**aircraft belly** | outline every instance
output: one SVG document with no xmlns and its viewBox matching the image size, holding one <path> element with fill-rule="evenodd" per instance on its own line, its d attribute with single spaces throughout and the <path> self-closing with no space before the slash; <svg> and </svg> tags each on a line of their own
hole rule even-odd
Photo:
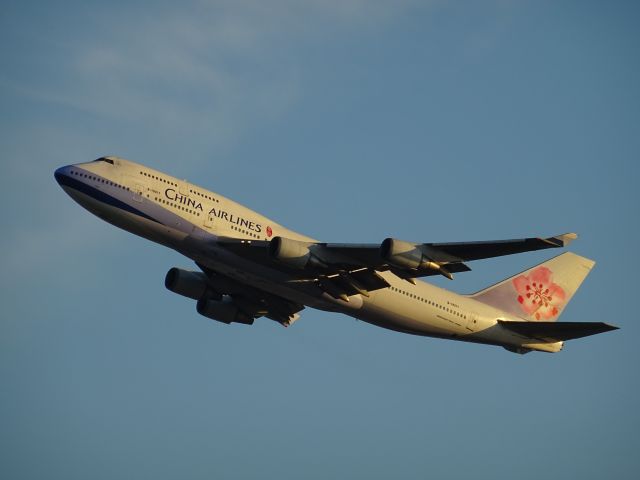
<svg viewBox="0 0 640 480">
<path fill-rule="evenodd" d="M 399 298 L 390 291 L 382 290 L 375 293 L 374 297 L 364 302 L 363 308 L 355 316 L 364 321 L 382 327 L 397 331 L 427 336 L 445 336 L 449 337 L 469 333 L 463 327 L 437 315 L 422 304 L 416 303 L 415 306 L 411 300 Z"/>
<path fill-rule="evenodd" d="M 214 240 L 209 241 L 189 235 L 180 245 L 178 251 L 191 259 L 215 272 L 252 287 L 310 307 L 325 310 L 337 311 L 359 309 L 362 305 L 362 299 L 353 297 L 348 302 L 333 299 L 312 282 L 299 283 L 289 275 L 267 265 L 263 265 L 239 256 L 216 244 Z"/>
<path fill-rule="evenodd" d="M 151 219 L 147 218 L 141 216 L 123 209 L 98 200 L 92 196 L 71 188 L 64 190 L 78 203 L 83 207 L 100 218 L 111 224 L 134 234 L 150 240 L 173 248 L 187 236 L 187 234 L 177 229 L 169 227 Z"/>
</svg>

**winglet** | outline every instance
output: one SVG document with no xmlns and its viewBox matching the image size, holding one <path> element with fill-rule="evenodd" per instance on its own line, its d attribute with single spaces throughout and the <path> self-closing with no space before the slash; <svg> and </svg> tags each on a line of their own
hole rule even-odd
<svg viewBox="0 0 640 480">
<path fill-rule="evenodd" d="M 575 233 L 567 233 L 545 239 L 543 239 L 549 243 L 559 247 L 566 247 L 574 240 L 578 238 L 578 235 Z"/>
</svg>

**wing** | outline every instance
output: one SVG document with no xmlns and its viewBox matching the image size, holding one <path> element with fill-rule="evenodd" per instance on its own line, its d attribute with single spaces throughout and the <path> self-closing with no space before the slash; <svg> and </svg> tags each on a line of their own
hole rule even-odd
<svg viewBox="0 0 640 480">
<path fill-rule="evenodd" d="M 305 242 L 282 237 L 275 237 L 270 241 L 253 241 L 233 239 L 219 239 L 218 244 L 242 256 L 262 264 L 267 264 L 290 274 L 293 282 L 313 282 L 332 297 L 347 300 L 350 295 L 360 294 L 367 295 L 371 291 L 390 286 L 378 272 L 389 271 L 399 277 L 413 283 L 415 278 L 440 274 L 452 280 L 454 273 L 471 270 L 464 262 L 543 249 L 564 247 L 578 235 L 571 233 L 546 238 L 531 238 L 491 241 L 448 243 L 412 243 L 390 238 L 385 239 L 381 244 L 348 244 Z"/>
<path fill-rule="evenodd" d="M 567 233 L 558 236 L 545 238 L 530 238 L 494 241 L 467 242 L 457 243 L 434 243 L 424 244 L 433 255 L 433 259 L 437 261 L 468 261 L 514 254 L 550 248 L 555 248 L 564 247 L 577 238 L 577 234 L 573 233 Z"/>
</svg>

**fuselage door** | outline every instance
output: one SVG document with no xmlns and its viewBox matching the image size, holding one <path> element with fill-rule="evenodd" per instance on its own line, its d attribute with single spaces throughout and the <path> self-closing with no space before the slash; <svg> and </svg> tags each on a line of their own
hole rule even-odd
<svg viewBox="0 0 640 480">
<path fill-rule="evenodd" d="M 188 197 L 190 196 L 190 184 L 185 180 L 183 181 L 179 181 L 178 184 L 178 189 L 179 193 L 183 196 Z"/>
<path fill-rule="evenodd" d="M 145 185 L 139 181 L 135 181 L 133 185 L 132 191 L 133 195 L 133 200 L 140 202 L 142 202 L 146 189 Z"/>
<path fill-rule="evenodd" d="M 204 226 L 209 229 L 212 229 L 214 226 L 215 217 L 213 213 L 214 212 L 207 212 L 205 215 L 204 222 Z"/>
<path fill-rule="evenodd" d="M 129 190 L 131 194 L 131 198 L 135 201 L 142 202 L 143 198 L 146 193 L 147 188 L 143 181 L 139 178 L 134 176 L 126 174 L 122 176 L 122 182 Z"/>
<path fill-rule="evenodd" d="M 479 320 L 478 314 L 474 312 L 469 312 L 468 317 L 466 328 L 471 331 L 477 331 L 478 327 L 478 318 Z"/>
</svg>

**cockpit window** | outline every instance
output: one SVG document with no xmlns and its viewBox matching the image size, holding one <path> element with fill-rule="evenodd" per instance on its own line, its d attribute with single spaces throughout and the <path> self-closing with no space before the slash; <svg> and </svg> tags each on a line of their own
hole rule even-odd
<svg viewBox="0 0 640 480">
<path fill-rule="evenodd" d="M 102 157 L 95 160 L 93 161 L 96 162 L 104 162 L 108 163 L 112 165 L 114 165 L 114 161 L 111 159 L 106 157 Z"/>
</svg>

